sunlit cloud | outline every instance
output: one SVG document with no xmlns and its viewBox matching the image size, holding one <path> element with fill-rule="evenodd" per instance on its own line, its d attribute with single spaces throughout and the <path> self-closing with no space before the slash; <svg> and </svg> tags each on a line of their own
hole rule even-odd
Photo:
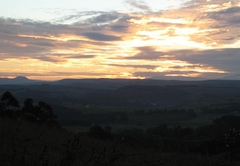
<svg viewBox="0 0 240 166">
<path fill-rule="evenodd" d="M 56 19 L 51 22 L 44 22 L 28 19 L 0 18 L 0 72 L 3 76 L 10 77 L 21 74 L 32 78 L 52 80 L 66 77 L 71 78 L 156 78 L 161 79 L 169 78 L 173 79 L 190 78 L 198 78 L 217 79 L 232 75 L 239 74 L 240 69 L 239 65 L 240 61 L 239 53 L 240 43 L 240 36 L 239 32 L 240 22 L 240 1 L 214 0 L 192 0 L 180 2 L 175 6 L 172 1 L 173 6 L 165 9 L 155 10 L 151 2 L 143 1 L 129 0 L 124 2 L 124 5 L 134 10 L 129 12 L 123 11 L 72 11 L 67 15 L 61 15 Z"/>
</svg>

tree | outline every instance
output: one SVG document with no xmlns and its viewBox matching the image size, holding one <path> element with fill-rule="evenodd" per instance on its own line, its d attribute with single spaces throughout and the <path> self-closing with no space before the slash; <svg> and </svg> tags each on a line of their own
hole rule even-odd
<svg viewBox="0 0 240 166">
<path fill-rule="evenodd" d="M 19 108 L 20 107 L 19 103 L 15 98 L 10 92 L 6 91 L 2 96 L 1 101 L 5 102 L 7 107 L 18 107 Z"/>
<path fill-rule="evenodd" d="M 25 113 L 30 113 L 34 114 L 35 110 L 34 112 L 33 99 L 29 98 L 27 98 L 24 102 L 24 107 L 23 105 L 22 111 Z"/>
<path fill-rule="evenodd" d="M 29 98 L 27 98 L 24 102 L 24 106 L 22 107 L 22 111 L 25 118 L 26 119 L 30 121 L 37 121 L 37 114 L 35 109 L 33 105 L 33 99 Z"/>
<path fill-rule="evenodd" d="M 4 116 L 4 115 L 6 108 L 6 104 L 2 102 L 0 102 L 0 116 Z"/>
<path fill-rule="evenodd" d="M 111 139 L 112 137 L 111 133 L 110 130 L 111 132 L 111 127 L 109 126 L 110 127 L 105 127 L 105 129 L 104 129 L 100 126 L 96 125 L 94 126 L 93 126 L 90 128 L 88 133 L 90 137 L 92 137 L 98 139 Z"/>
<path fill-rule="evenodd" d="M 14 116 L 16 109 L 17 108 L 21 107 L 19 105 L 19 103 L 13 96 L 10 92 L 6 91 L 2 96 L 0 104 L 0 114 L 2 117 L 6 116 L 10 117 L 14 117 L 15 115 Z"/>
<path fill-rule="evenodd" d="M 42 101 L 41 100 L 35 108 L 38 114 L 39 115 L 37 115 L 39 119 L 40 117 L 40 121 L 48 121 L 52 122 L 56 120 L 55 119 L 58 117 L 53 113 L 52 107 L 48 104 Z"/>
</svg>

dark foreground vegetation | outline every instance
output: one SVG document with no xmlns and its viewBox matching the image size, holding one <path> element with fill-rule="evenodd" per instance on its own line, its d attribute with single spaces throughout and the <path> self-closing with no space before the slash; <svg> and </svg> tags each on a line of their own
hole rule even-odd
<svg viewBox="0 0 240 166">
<path fill-rule="evenodd" d="M 44 102 L 39 102 L 36 106 L 30 98 L 26 99 L 22 107 L 10 92 L 6 92 L 1 96 L 0 109 L 0 164 L 6 166 L 30 166 L 34 165 L 38 166 L 69 166 L 73 165 L 100 166 L 117 166 L 148 165 L 173 166 L 177 165 L 192 166 L 236 166 L 240 165 L 240 131 L 240 116 L 228 115 L 216 119 L 209 125 L 196 128 L 183 128 L 178 125 L 171 127 L 164 124 L 144 130 L 135 128 L 129 129 L 122 129 L 117 133 L 113 133 L 109 125 L 105 126 L 93 125 L 89 128 L 89 132 L 75 133 L 68 131 L 60 126 L 57 121 L 57 118 L 50 105 Z"/>
</svg>

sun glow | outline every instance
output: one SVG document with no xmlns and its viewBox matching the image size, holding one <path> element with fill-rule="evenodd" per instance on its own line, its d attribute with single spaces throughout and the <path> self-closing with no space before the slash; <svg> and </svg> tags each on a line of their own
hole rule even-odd
<svg viewBox="0 0 240 166">
<path fill-rule="evenodd" d="M 152 22 L 166 23 L 179 24 L 186 24 L 190 23 L 189 21 L 181 18 L 176 19 L 168 18 L 152 17 L 146 17 L 138 20 L 134 19 L 132 19 L 128 21 L 135 24 L 144 25 L 145 25 Z"/>
<path fill-rule="evenodd" d="M 185 74 L 167 74 L 164 76 L 175 77 L 197 77 L 201 76 L 201 73 L 187 73 Z"/>
</svg>

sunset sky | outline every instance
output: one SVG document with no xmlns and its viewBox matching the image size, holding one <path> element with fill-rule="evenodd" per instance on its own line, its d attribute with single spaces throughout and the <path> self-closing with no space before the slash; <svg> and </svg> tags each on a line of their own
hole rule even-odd
<svg viewBox="0 0 240 166">
<path fill-rule="evenodd" d="M 2 0 L 0 7 L 0 77 L 12 78 L 16 76 L 25 76 L 31 79 L 46 80 L 56 80 L 64 78 L 138 78 L 194 80 L 205 79 L 240 79 L 240 0 L 234 0 L 144 0 L 116 0 L 112 1 L 106 0 L 33 0 Z"/>
</svg>

